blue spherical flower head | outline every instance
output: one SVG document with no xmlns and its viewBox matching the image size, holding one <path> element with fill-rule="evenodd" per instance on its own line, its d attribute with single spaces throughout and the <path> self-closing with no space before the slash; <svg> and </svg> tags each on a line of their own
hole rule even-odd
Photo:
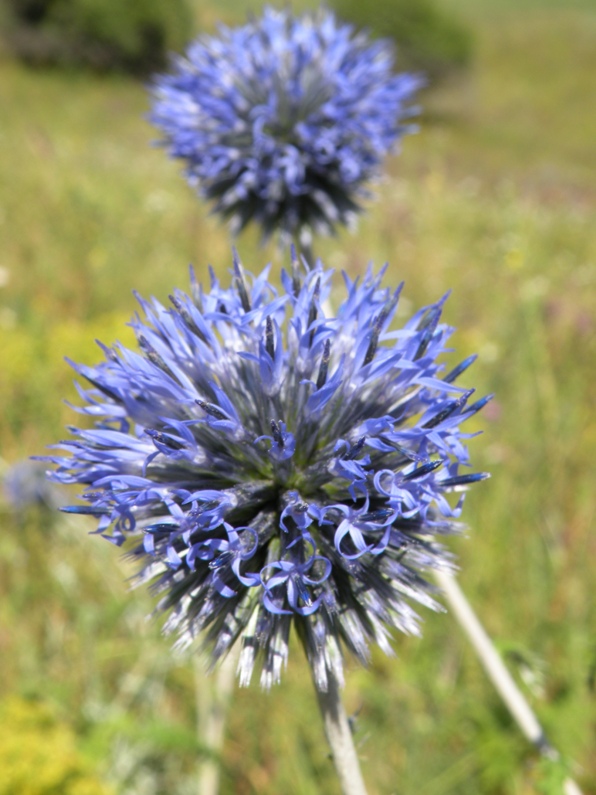
<svg viewBox="0 0 596 795">
<path fill-rule="evenodd" d="M 158 607 L 169 614 L 166 627 L 179 632 L 181 644 L 189 643 L 200 633 L 215 662 L 241 638 L 240 681 L 247 685 L 256 663 L 262 664 L 262 685 L 277 682 L 287 659 L 290 630 L 293 625 L 305 648 L 319 688 L 325 690 L 329 669 L 342 681 L 342 649 L 367 662 L 371 641 L 390 653 L 391 630 L 419 631 L 412 602 L 437 608 L 424 573 L 450 565 L 451 558 L 435 538 L 456 531 L 462 502 L 448 499 L 449 492 L 460 491 L 486 475 L 470 472 L 462 424 L 486 403 L 454 383 L 474 357 L 445 375 L 438 361 L 452 330 L 440 322 L 443 300 L 417 312 L 400 330 L 389 330 L 401 289 L 391 293 L 369 269 L 361 282 L 344 275 L 345 297 L 334 317 L 325 311 L 332 273 L 318 264 L 309 272 L 294 261 L 279 293 L 268 281 L 268 269 L 251 279 L 236 259 L 230 288 L 223 288 L 213 275 L 209 292 L 192 282 L 191 294 L 174 292 L 169 310 L 156 301 L 140 301 L 145 317 L 132 320 L 141 352 L 118 346 L 104 349 L 105 361 L 96 367 L 73 366 L 92 388 L 79 388 L 84 404 L 80 411 L 96 421 L 94 429 L 72 429 L 76 439 L 61 444 L 68 454 L 52 456 L 55 481 L 85 485 L 84 504 L 69 510 L 98 517 L 98 532 L 126 549 L 139 564 L 138 582 L 149 582 L 161 598 Z"/>
<path fill-rule="evenodd" d="M 377 175 L 383 158 L 409 128 L 403 121 L 412 114 L 407 105 L 421 82 L 417 76 L 393 73 L 393 54 L 388 42 L 371 42 L 366 35 L 338 22 L 328 10 L 296 18 L 290 12 L 265 8 L 262 17 L 236 29 L 221 28 L 218 37 L 203 36 L 189 47 L 186 57 L 177 59 L 173 74 L 157 77 L 153 90 L 155 101 L 150 120 L 163 131 L 170 154 L 186 161 L 188 179 L 238 231 L 255 220 L 267 236 L 279 229 L 285 237 L 300 235 L 304 230 L 328 233 L 337 225 L 353 222 L 366 183 Z"/>
</svg>

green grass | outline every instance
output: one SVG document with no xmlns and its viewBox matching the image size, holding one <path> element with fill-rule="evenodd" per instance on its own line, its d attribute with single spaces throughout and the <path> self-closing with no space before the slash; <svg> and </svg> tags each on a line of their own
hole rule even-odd
<svg viewBox="0 0 596 795">
<path fill-rule="evenodd" d="M 450 0 L 475 28 L 476 60 L 470 75 L 425 95 L 421 134 L 408 139 L 355 235 L 344 233 L 317 246 L 325 262 L 357 274 L 368 260 L 389 261 L 391 280 L 406 279 L 406 303 L 412 309 L 452 289 L 446 311 L 459 355 L 481 354 L 466 382 L 497 397 L 476 424 L 486 433 L 470 443 L 474 462 L 494 477 L 472 491 L 465 511 L 470 536 L 452 543 L 461 560 L 461 583 L 522 684 L 554 743 L 578 766 L 573 770 L 587 792 L 596 790 L 595 724 L 594 475 L 596 380 L 596 230 L 594 226 L 596 155 L 596 16 L 586 4 L 524 2 L 524 11 L 489 1 Z M 166 299 L 173 286 L 186 286 L 189 261 L 203 275 L 208 262 L 223 274 L 230 261 L 228 237 L 179 177 L 180 166 L 149 145 L 155 134 L 142 118 L 148 107 L 143 87 L 125 79 L 33 72 L 4 61 L 0 66 L 0 99 L 4 113 L 0 134 L 0 337 L 2 341 L 0 444 L 5 463 L 16 461 L 63 437 L 63 426 L 78 420 L 60 399 L 76 397 L 62 355 L 91 362 L 99 357 L 93 338 L 131 340 L 125 324 L 135 308 L 132 289 Z M 80 751 L 119 794 L 193 793 L 196 758 L 194 665 L 173 656 L 157 625 L 143 621 L 151 606 L 147 594 L 126 592 L 127 571 L 116 549 L 85 532 L 87 525 L 35 510 L 15 518 L 3 507 L 0 543 L 0 703 L 11 694 L 40 699 L 77 738 Z M 371 795 L 522 795 L 556 791 L 556 772 L 544 770 L 493 692 L 451 617 L 425 614 L 424 639 L 396 639 L 397 660 L 375 655 L 370 671 L 350 667 L 346 696 L 347 709 L 358 714 L 358 740 Z M 235 693 L 224 752 L 223 794 L 337 793 L 304 660 L 296 645 L 283 686 L 266 695 L 256 687 Z M 255 233 L 238 241 L 247 267 L 284 259 L 273 247 L 259 250 Z"/>
</svg>

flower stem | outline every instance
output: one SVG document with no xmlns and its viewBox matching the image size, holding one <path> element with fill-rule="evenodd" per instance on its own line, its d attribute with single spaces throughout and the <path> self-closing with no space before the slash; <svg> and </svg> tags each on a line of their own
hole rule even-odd
<svg viewBox="0 0 596 795">
<path fill-rule="evenodd" d="M 541 725 L 510 673 L 454 577 L 446 572 L 436 571 L 435 577 L 454 615 L 470 641 L 489 678 L 523 733 L 530 742 L 537 748 L 541 755 L 554 761 L 560 758 L 558 751 L 548 741 Z M 564 783 L 564 795 L 582 795 L 578 785 L 569 776 Z"/>
<path fill-rule="evenodd" d="M 313 248 L 313 238 L 312 233 L 309 229 L 305 227 L 300 232 L 295 243 L 297 250 L 306 263 L 309 269 L 313 269 L 315 262 Z"/>
<path fill-rule="evenodd" d="M 315 686 L 319 706 L 323 718 L 325 733 L 330 747 L 333 760 L 338 776 L 343 795 L 366 795 L 366 789 L 362 776 L 349 722 L 342 703 L 338 681 L 333 673 L 327 670 L 328 686 L 327 691 L 322 691 Z"/>
</svg>

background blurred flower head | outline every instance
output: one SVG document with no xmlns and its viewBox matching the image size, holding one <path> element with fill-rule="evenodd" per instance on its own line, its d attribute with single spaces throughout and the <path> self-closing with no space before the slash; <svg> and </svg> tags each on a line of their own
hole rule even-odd
<svg viewBox="0 0 596 795">
<path fill-rule="evenodd" d="M 236 29 L 221 28 L 217 37 L 203 36 L 189 47 L 186 58 L 177 58 L 173 74 L 157 77 L 153 89 L 155 103 L 150 119 L 163 133 L 171 155 L 187 161 L 186 175 L 205 198 L 212 200 L 215 212 L 230 220 L 235 232 L 253 220 L 260 224 L 266 237 L 276 230 L 293 237 L 305 229 L 327 234 L 338 224 L 351 224 L 359 208 L 358 199 L 366 195 L 362 185 L 377 175 L 381 161 L 409 128 L 402 123 L 413 112 L 406 107 L 422 81 L 410 74 L 393 75 L 393 52 L 387 41 L 370 41 L 366 35 L 336 21 L 332 13 L 325 10 L 295 18 L 289 11 L 265 8 L 262 17 Z"/>
<path fill-rule="evenodd" d="M 32 506 L 41 506 L 56 509 L 65 503 L 65 493 L 53 483 L 48 481 L 46 474 L 46 468 L 42 463 L 29 460 L 18 461 L 18 462 L 7 468 L 2 477 L 4 494 L 8 505 L 15 512 L 21 512 L 25 509 Z"/>
<path fill-rule="evenodd" d="M 262 662 L 262 685 L 277 682 L 287 659 L 290 629 L 293 624 L 306 650 L 319 689 L 326 689 L 328 669 L 342 681 L 342 645 L 366 663 L 371 640 L 391 654 L 390 630 L 419 631 L 411 601 L 437 608 L 422 573 L 450 565 L 450 556 L 434 538 L 457 530 L 462 500 L 448 502 L 446 495 L 486 476 L 461 470 L 469 465 L 461 424 L 486 404 L 453 383 L 475 357 L 445 375 L 437 361 L 452 330 L 440 322 L 444 299 L 417 312 L 401 329 L 388 331 L 400 294 L 381 287 L 382 275 L 368 270 L 362 282 L 344 277 L 346 295 L 334 318 L 324 312 L 332 274 L 319 264 L 309 272 L 293 260 L 291 273 L 283 273 L 280 293 L 268 282 L 268 269 L 250 279 L 236 259 L 230 288 L 223 288 L 213 275 L 209 292 L 192 280 L 192 293 L 174 292 L 171 309 L 139 299 L 145 316 L 132 320 L 141 351 L 104 347 L 105 361 L 96 367 L 73 366 L 93 388 L 79 388 L 84 404 L 79 410 L 96 421 L 95 429 L 71 429 L 76 438 L 60 445 L 68 454 L 51 456 L 55 481 L 86 485 L 85 504 L 67 510 L 98 517 L 98 532 L 120 545 L 129 539 L 128 553 L 140 563 L 138 582 L 149 582 L 162 597 L 157 608 L 170 613 L 166 629 L 179 631 L 181 644 L 190 643 L 200 631 L 215 662 L 241 637 L 240 680 L 247 685 L 258 657 Z"/>
</svg>

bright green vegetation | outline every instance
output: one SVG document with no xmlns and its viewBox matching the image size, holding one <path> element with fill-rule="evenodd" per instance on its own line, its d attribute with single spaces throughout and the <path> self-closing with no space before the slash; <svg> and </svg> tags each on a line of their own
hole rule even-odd
<svg viewBox="0 0 596 795">
<path fill-rule="evenodd" d="M 102 783 L 85 756 L 77 746 L 77 739 L 71 727 L 63 720 L 54 715 L 48 704 L 16 697 L 4 698 L 0 708 L 0 763 L 2 771 L 0 790 L 1 795 L 46 795 L 52 792 L 58 792 L 62 795 L 113 795 L 113 789 Z"/>
<path fill-rule="evenodd" d="M 596 15 L 588 3 L 507 3 L 450 0 L 475 31 L 476 60 L 469 75 L 425 94 L 421 134 L 408 139 L 358 231 L 318 245 L 326 262 L 355 274 L 370 260 L 389 263 L 392 280 L 406 279 L 405 297 L 412 309 L 452 288 L 446 312 L 460 358 L 476 350 L 481 356 L 465 382 L 498 397 L 476 422 L 486 433 L 470 442 L 475 467 L 492 471 L 493 479 L 474 488 L 465 510 L 470 537 L 452 542 L 461 562 L 461 583 L 516 674 L 555 744 L 578 765 L 573 771 L 587 792 L 595 791 L 596 649 L 594 452 L 596 448 L 596 228 L 593 221 L 596 199 Z M 80 421 L 61 401 L 76 397 L 63 355 L 90 362 L 99 357 L 92 339 L 132 341 L 125 322 L 136 308 L 131 289 L 166 300 L 173 286 L 186 286 L 188 261 L 204 279 L 208 262 L 223 274 L 230 261 L 228 237 L 178 175 L 180 168 L 148 143 L 157 136 L 142 119 L 148 103 L 142 86 L 122 79 L 32 72 L 0 62 L 0 283 L 0 446 L 5 463 L 12 463 L 63 437 L 63 425 Z M 196 756 L 194 667 L 172 654 L 158 627 L 143 620 L 152 605 L 148 594 L 126 592 L 126 565 L 112 546 L 84 532 L 93 525 L 37 510 L 15 517 L 2 507 L 0 546 L 0 709 L 10 725 L 9 696 L 38 697 L 56 722 L 57 743 L 72 749 L 72 769 L 96 772 L 120 794 L 193 793 Z M 352 667 L 346 691 L 347 708 L 358 713 L 357 736 L 371 795 L 556 795 L 561 771 L 542 764 L 508 717 L 451 617 L 426 613 L 423 639 L 396 638 L 397 660 L 376 655 L 368 672 Z M 223 794 L 337 793 L 304 660 L 296 645 L 283 686 L 266 695 L 255 687 L 235 693 L 224 752 Z M 262 251 L 251 232 L 237 243 L 246 267 L 256 270 L 268 260 L 285 261 L 273 246 Z M 88 793 L 101 791 L 90 777 Z"/>
</svg>

